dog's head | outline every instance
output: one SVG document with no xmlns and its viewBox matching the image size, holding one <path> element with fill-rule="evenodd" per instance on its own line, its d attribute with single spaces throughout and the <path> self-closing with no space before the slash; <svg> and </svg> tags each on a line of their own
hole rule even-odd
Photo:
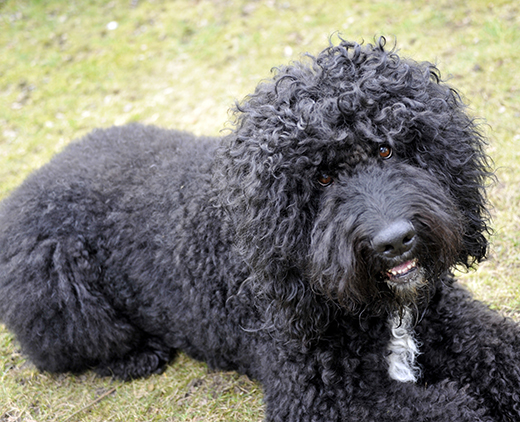
<svg viewBox="0 0 520 422">
<path fill-rule="evenodd" d="M 467 115 L 458 94 L 440 80 L 439 71 L 431 64 L 403 60 L 393 51 L 385 51 L 385 40 L 381 39 L 376 44 L 363 46 L 343 41 L 302 63 L 279 68 L 272 80 L 262 83 L 237 109 L 236 130 L 229 137 L 222 155 L 222 201 L 230 211 L 239 250 L 252 269 L 256 286 L 290 314 L 321 295 L 353 313 L 369 308 L 374 312 L 407 305 L 424 297 L 431 286 L 456 265 L 470 267 L 485 257 L 488 215 L 486 211 L 485 186 L 490 172 L 489 161 L 483 150 L 484 140 L 474 122 Z"/>
</svg>

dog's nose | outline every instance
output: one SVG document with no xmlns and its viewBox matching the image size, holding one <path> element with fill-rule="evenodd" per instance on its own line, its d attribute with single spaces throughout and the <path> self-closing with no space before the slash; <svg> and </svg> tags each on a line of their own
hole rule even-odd
<svg viewBox="0 0 520 422">
<path fill-rule="evenodd" d="M 404 220 L 397 220 L 387 225 L 375 235 L 372 241 L 372 246 L 375 251 L 387 258 L 393 258 L 401 255 L 410 250 L 413 246 L 415 244 L 416 234 L 414 227 L 411 222 Z"/>
</svg>

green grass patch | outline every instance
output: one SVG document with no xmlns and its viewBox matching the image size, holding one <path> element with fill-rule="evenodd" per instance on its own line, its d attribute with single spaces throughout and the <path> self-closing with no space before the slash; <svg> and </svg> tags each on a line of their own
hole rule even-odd
<svg viewBox="0 0 520 422">
<path fill-rule="evenodd" d="M 327 44 L 329 36 L 338 30 L 344 38 L 370 42 L 375 36 L 386 35 L 391 43 L 396 38 L 402 54 L 420 61 L 435 61 L 452 84 L 464 94 L 473 115 L 485 118 L 484 128 L 490 140 L 489 151 L 496 163 L 498 182 L 490 191 L 495 231 L 489 259 L 477 271 L 461 276 L 478 297 L 505 313 L 515 316 L 520 308 L 520 157 L 520 86 L 518 79 L 520 56 L 520 8 L 511 1 L 455 0 L 425 1 L 389 0 L 328 2 L 312 0 L 281 1 L 159 0 L 70 0 L 0 0 L 0 198 L 6 195 L 29 174 L 72 140 L 97 127 L 137 121 L 214 136 L 227 125 L 229 107 L 252 90 L 273 66 L 297 60 L 303 52 L 317 53 Z M 97 378 L 90 373 L 77 376 L 41 374 L 25 361 L 11 335 L 0 326 L 0 421 L 254 421 L 263 419 L 261 387 L 246 378 L 233 373 L 209 372 L 206 366 L 181 355 L 164 374 L 125 384 Z"/>
</svg>

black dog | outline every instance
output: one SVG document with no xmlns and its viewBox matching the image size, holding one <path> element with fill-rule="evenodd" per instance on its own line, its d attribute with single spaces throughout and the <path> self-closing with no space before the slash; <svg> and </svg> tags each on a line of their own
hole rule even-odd
<svg viewBox="0 0 520 422">
<path fill-rule="evenodd" d="M 520 327 L 477 302 L 453 280 L 450 270 L 457 266 L 471 267 L 486 256 L 488 225 L 484 188 L 491 173 L 482 135 L 466 113 L 457 93 L 442 82 L 434 65 L 402 60 L 381 41 L 366 47 L 343 41 L 304 62 L 280 68 L 272 81 L 264 82 L 236 110 L 236 130 L 224 139 L 196 138 L 188 134 L 135 125 L 98 130 L 71 146 L 31 177 L 1 205 L 0 216 L 0 317 L 16 335 L 26 355 L 41 369 L 55 372 L 93 370 L 127 380 L 160 372 L 178 348 L 216 368 L 237 370 L 259 380 L 264 386 L 267 421 L 520 421 Z"/>
</svg>

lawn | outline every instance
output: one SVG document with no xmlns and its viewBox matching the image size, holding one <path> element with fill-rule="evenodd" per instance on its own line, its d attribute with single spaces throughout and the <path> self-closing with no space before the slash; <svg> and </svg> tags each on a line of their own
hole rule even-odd
<svg viewBox="0 0 520 422">
<path fill-rule="evenodd" d="M 495 231 L 489 258 L 476 272 L 460 275 L 476 296 L 514 318 L 520 313 L 520 161 L 520 7 L 513 1 L 414 0 L 328 1 L 304 0 L 287 1 L 189 0 L 69 0 L 0 0 L 0 197 L 4 197 L 32 171 L 43 164 L 70 141 L 97 127 L 136 121 L 216 136 L 228 126 L 228 108 L 253 90 L 258 81 L 269 76 L 271 67 L 298 59 L 304 52 L 317 53 L 328 44 L 330 36 L 338 32 L 346 39 L 369 42 L 381 34 L 396 42 L 403 56 L 436 62 L 445 78 L 462 93 L 471 114 L 480 120 L 489 139 L 488 151 L 496 166 L 497 182 L 488 190 Z M 260 386 L 245 377 L 232 373 L 210 372 L 205 365 L 181 355 L 164 374 L 128 383 L 97 378 L 92 374 L 58 376 L 40 373 L 23 358 L 13 337 L 0 325 L 0 421 L 261 421 L 263 406 Z"/>
</svg>

